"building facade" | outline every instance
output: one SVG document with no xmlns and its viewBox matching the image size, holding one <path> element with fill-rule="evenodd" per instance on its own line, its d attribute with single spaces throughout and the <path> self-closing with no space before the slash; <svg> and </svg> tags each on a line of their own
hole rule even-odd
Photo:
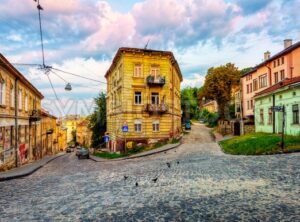
<svg viewBox="0 0 300 222">
<path fill-rule="evenodd" d="M 218 112 L 218 105 L 216 101 L 214 100 L 207 102 L 202 105 L 202 109 L 205 109 L 211 113 L 215 113 Z"/>
<path fill-rule="evenodd" d="M 77 124 L 76 135 L 76 139 L 78 143 L 82 146 L 89 148 L 90 148 L 92 141 L 92 132 L 89 126 L 90 123 L 88 119 L 84 118 L 83 118 L 79 120 Z"/>
<path fill-rule="evenodd" d="M 262 91 L 255 96 L 255 128 L 256 132 L 277 133 L 281 133 L 283 126 L 283 118 L 285 118 L 285 134 L 291 135 L 300 136 L 300 124 L 299 120 L 300 100 L 300 76 L 290 79 L 286 79 L 279 83 Z M 283 115 L 283 112 L 272 112 L 271 106 L 285 106 L 285 115 Z"/>
<path fill-rule="evenodd" d="M 52 115 L 48 112 L 42 108 L 41 113 L 41 132 L 42 144 L 43 156 L 48 155 L 50 155 L 58 153 L 60 149 L 58 146 L 58 134 L 57 117 L 56 117 Z"/>
<path fill-rule="evenodd" d="M 120 48 L 115 56 L 111 65 L 105 76 L 107 80 L 107 130 L 113 143 L 122 143 L 125 139 L 135 141 L 145 141 L 150 142 L 150 140 L 166 139 L 178 135 L 181 130 L 181 113 L 180 86 L 182 79 L 182 74 L 172 52 L 143 49 L 129 48 Z M 128 130 L 127 134 L 122 132 L 122 125 L 128 125 Z"/>
<path fill-rule="evenodd" d="M 7 169 L 41 158 L 42 154 L 41 139 L 41 129 L 40 125 L 41 113 L 41 100 L 43 99 L 43 95 L 2 55 L 0 53 L 0 169 Z"/>
<path fill-rule="evenodd" d="M 245 74 L 241 78 L 241 85 L 242 115 L 245 118 L 254 118 L 254 98 L 256 94 L 288 78 L 289 79 L 300 76 L 300 41 L 292 45 L 292 40 L 284 40 L 284 49 L 278 53 L 273 56 L 270 55 L 270 52 L 266 52 L 264 55 L 264 61 Z"/>
<path fill-rule="evenodd" d="M 67 136 L 67 143 L 71 142 L 73 139 L 72 131 L 76 131 L 77 127 L 77 122 L 79 121 L 80 117 L 81 116 L 75 115 L 68 115 L 64 117 L 60 120 L 62 124 L 62 126 L 65 130 L 66 128 Z"/>
</svg>

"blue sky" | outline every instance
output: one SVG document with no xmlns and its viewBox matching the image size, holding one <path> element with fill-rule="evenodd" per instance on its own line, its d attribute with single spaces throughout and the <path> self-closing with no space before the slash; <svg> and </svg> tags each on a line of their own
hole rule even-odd
<svg viewBox="0 0 300 222">
<path fill-rule="evenodd" d="M 122 46 L 143 47 L 150 40 L 149 48 L 173 51 L 183 72 L 184 80 L 181 87 L 202 85 L 208 68 L 229 62 L 233 62 L 240 68 L 249 67 L 261 62 L 264 52 L 268 50 L 273 54 L 283 49 L 283 40 L 290 37 L 295 42 L 300 41 L 300 16 L 298 12 L 300 5 L 300 0 L 213 0 L 138 0 L 112 0 L 108 1 L 92 0 L 40 0 L 41 4 L 45 9 L 42 13 L 46 58 L 46 63 L 61 69 L 94 78 L 105 82 L 104 75 L 117 49 Z M 36 3 L 32 0 L 1 0 L 0 11 L 0 52 L 6 56 L 11 62 L 20 63 L 41 63 L 41 58 Z M 105 91 L 105 85 L 81 79 L 62 73 L 57 73 L 73 85 L 73 90 L 69 92 L 64 91 L 64 82 L 54 74 L 49 75 L 63 105 L 56 101 L 46 75 L 35 68 L 26 68 L 18 66 L 25 76 L 45 95 L 44 106 L 56 115 L 63 115 L 68 112 L 85 114 L 92 110 L 91 100 L 100 90 Z"/>
</svg>

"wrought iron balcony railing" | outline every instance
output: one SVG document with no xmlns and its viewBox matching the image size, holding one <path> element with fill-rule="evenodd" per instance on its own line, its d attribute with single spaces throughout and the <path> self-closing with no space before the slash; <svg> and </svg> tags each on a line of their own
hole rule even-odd
<svg viewBox="0 0 300 222">
<path fill-rule="evenodd" d="M 29 119 L 31 122 L 35 122 L 40 120 L 41 118 L 41 110 L 35 109 L 34 109 L 30 111 Z"/>
<path fill-rule="evenodd" d="M 167 112 L 169 108 L 167 104 L 146 104 L 145 107 L 145 111 L 151 113 L 157 113 L 161 114 Z"/>
<path fill-rule="evenodd" d="M 164 76 L 158 77 L 152 76 L 154 75 L 149 75 L 147 78 L 147 82 L 148 86 L 164 86 L 165 84 L 165 78 Z"/>
</svg>

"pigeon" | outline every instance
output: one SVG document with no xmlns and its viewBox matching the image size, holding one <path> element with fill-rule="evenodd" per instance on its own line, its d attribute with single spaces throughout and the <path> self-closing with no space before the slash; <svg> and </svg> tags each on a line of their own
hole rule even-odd
<svg viewBox="0 0 300 222">
<path fill-rule="evenodd" d="M 170 162 L 169 164 L 168 162 L 167 165 L 170 169 L 171 165 Z"/>
<path fill-rule="evenodd" d="M 179 161 L 177 161 L 177 164 L 179 164 Z"/>
<path fill-rule="evenodd" d="M 138 182 L 137 183 L 136 181 L 135 186 L 138 187 Z"/>
<path fill-rule="evenodd" d="M 156 178 L 151 180 L 155 183 L 156 183 L 158 179 L 159 178 Z"/>
<path fill-rule="evenodd" d="M 128 177 L 129 176 L 124 176 L 124 180 L 126 180 Z"/>
<path fill-rule="evenodd" d="M 166 154 L 166 152 L 163 153 Z"/>
</svg>

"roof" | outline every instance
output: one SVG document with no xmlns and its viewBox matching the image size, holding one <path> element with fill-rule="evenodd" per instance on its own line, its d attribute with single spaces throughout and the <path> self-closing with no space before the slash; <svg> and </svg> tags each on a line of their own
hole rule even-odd
<svg viewBox="0 0 300 222">
<path fill-rule="evenodd" d="M 50 117 L 51 118 L 57 119 L 57 117 L 50 114 L 49 111 L 46 110 L 42 108 L 41 111 L 41 115 Z"/>
<path fill-rule="evenodd" d="M 181 71 L 177 61 L 174 56 L 174 54 L 170 51 L 165 51 L 149 49 L 134 48 L 126 47 L 122 47 L 120 48 L 119 48 L 114 58 L 110 67 L 106 73 L 105 75 L 106 79 L 108 75 L 115 67 L 119 58 L 123 52 L 127 52 L 144 53 L 161 54 L 170 56 L 172 64 L 174 65 L 177 70 L 177 71 L 179 74 L 181 82 L 183 80 Z"/>
<path fill-rule="evenodd" d="M 43 99 L 44 97 L 41 92 L 30 83 L 15 67 L 0 53 L 0 66 L 3 66 L 12 72 L 19 80 L 25 84 L 34 92 L 41 98 L 39 99 Z"/>
<path fill-rule="evenodd" d="M 277 90 L 286 86 L 288 86 L 296 83 L 300 83 L 300 76 L 297 76 L 299 77 L 295 77 L 290 79 L 287 78 L 276 84 L 260 92 L 255 94 L 255 97 L 262 96 L 260 95 L 268 94 Z"/>
<path fill-rule="evenodd" d="M 267 64 L 276 59 L 287 54 L 300 47 L 300 41 L 283 50 L 266 60 L 252 68 L 253 69 L 241 76 L 245 76 L 254 72 L 259 68 L 266 65 Z"/>
</svg>

